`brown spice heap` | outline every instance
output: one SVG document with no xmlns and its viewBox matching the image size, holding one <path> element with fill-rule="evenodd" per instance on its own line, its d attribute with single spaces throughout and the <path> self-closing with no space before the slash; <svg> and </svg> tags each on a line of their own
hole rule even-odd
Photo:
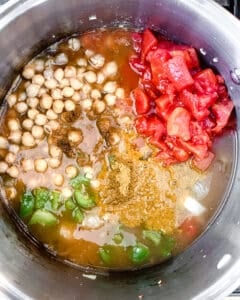
<svg viewBox="0 0 240 300">
<path fill-rule="evenodd" d="M 162 172 L 163 175 L 159 179 L 156 175 L 156 168 L 154 162 L 140 160 L 132 156 L 131 155 L 131 160 L 127 154 L 126 155 L 114 156 L 114 161 L 111 162 L 111 168 L 102 175 L 104 179 L 104 183 L 101 190 L 98 204 L 102 209 L 102 213 L 113 213 L 118 215 L 121 223 L 129 227 L 143 226 L 150 229 L 158 230 L 162 230 L 166 232 L 170 232 L 174 230 L 175 226 L 175 197 L 168 197 L 165 192 L 164 184 L 161 184 L 162 181 L 167 182 L 170 176 L 168 172 Z M 157 165 L 157 169 L 161 168 Z"/>
</svg>

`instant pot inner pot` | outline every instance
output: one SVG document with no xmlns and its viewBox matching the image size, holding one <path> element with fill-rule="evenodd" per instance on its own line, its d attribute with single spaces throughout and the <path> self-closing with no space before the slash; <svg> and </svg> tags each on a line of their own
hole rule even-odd
<svg viewBox="0 0 240 300">
<path fill-rule="evenodd" d="M 223 137 L 219 144 L 220 156 L 227 162 L 225 171 L 214 179 L 211 194 L 222 198 L 222 208 L 205 233 L 189 248 L 182 254 L 165 264 L 137 272 L 106 274 L 94 273 L 86 269 L 82 271 L 63 264 L 42 253 L 17 231 L 2 204 L 0 208 L 0 238 L 1 242 L 0 259 L 0 290 L 18 299 L 27 299 L 27 296 L 39 299 L 112 299 L 113 293 L 116 293 L 115 299 L 152 299 L 166 298 L 173 299 L 214 299 L 230 285 L 229 279 L 234 283 L 239 276 L 240 233 L 238 229 L 240 205 L 238 199 L 239 189 L 236 184 L 239 177 L 238 157 L 238 134 Z M 240 65 L 240 60 L 237 56 L 237 45 L 239 54 L 240 46 L 237 41 L 237 28 L 230 33 L 220 25 L 222 18 L 228 18 L 229 26 L 239 26 L 231 16 L 225 15 L 225 11 L 208 1 L 181 1 L 147 0 L 117 1 L 113 0 L 99 1 L 95 0 L 47 1 L 19 1 L 2 13 L 0 20 L 0 67 L 1 71 L 0 84 L 0 95 L 3 97 L 22 66 L 37 53 L 64 36 L 77 32 L 83 32 L 102 27 L 126 27 L 139 29 L 147 27 L 157 30 L 177 41 L 192 45 L 198 49 L 207 63 L 215 66 L 225 79 L 238 112 L 238 102 L 239 87 L 230 79 L 230 71 Z M 226 264 L 220 263 L 225 256 Z"/>
</svg>

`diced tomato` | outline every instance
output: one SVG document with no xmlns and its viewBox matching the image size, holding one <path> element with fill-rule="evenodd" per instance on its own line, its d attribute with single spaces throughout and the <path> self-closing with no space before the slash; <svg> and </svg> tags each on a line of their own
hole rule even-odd
<svg viewBox="0 0 240 300">
<path fill-rule="evenodd" d="M 227 124 L 228 121 L 232 112 L 234 106 L 232 101 L 229 101 L 225 104 L 220 103 L 212 105 L 212 110 L 216 118 L 216 127 L 212 129 L 212 132 L 216 133 L 220 133 Z"/>
<path fill-rule="evenodd" d="M 178 56 L 182 56 L 184 59 L 186 63 L 188 68 L 191 69 L 198 69 L 199 67 L 199 62 L 196 51 L 194 48 L 188 48 L 186 49 L 178 50 L 174 50 L 170 51 L 170 53 L 173 57 Z"/>
<path fill-rule="evenodd" d="M 160 149 L 164 151 L 167 151 L 168 149 L 168 148 L 164 141 L 158 139 L 154 136 L 153 136 L 149 138 L 149 143 Z"/>
<path fill-rule="evenodd" d="M 193 143 L 196 144 L 201 145 L 205 144 L 209 146 L 211 145 L 211 141 L 209 136 L 208 134 L 199 123 L 200 122 L 192 121 L 190 123 L 190 128 L 192 140 Z"/>
<path fill-rule="evenodd" d="M 172 82 L 177 90 L 180 91 L 189 86 L 193 85 L 194 81 L 189 71 L 184 58 L 181 56 L 175 56 L 167 61 L 166 66 L 166 71 L 168 79 Z"/>
<path fill-rule="evenodd" d="M 141 60 L 144 61 L 147 54 L 150 51 L 152 47 L 156 46 L 158 42 L 154 35 L 153 34 L 149 29 L 146 29 L 143 33 L 142 49 L 141 54 Z"/>
<path fill-rule="evenodd" d="M 139 134 L 143 134 L 144 135 L 147 130 L 147 117 L 145 116 L 140 116 L 138 117 L 137 117 L 135 121 L 135 125 L 136 129 Z"/>
<path fill-rule="evenodd" d="M 186 109 L 181 107 L 176 107 L 169 116 L 167 122 L 167 134 L 170 136 L 175 136 L 180 138 L 186 141 L 190 140 L 191 137 L 190 132 L 190 120 L 191 118 L 190 114 Z"/>
<path fill-rule="evenodd" d="M 133 93 L 134 93 L 135 102 L 135 106 L 137 114 L 145 114 L 149 111 L 151 106 L 150 105 L 150 98 L 146 95 L 142 89 L 138 88 L 136 88 Z"/>
<path fill-rule="evenodd" d="M 150 52 L 147 58 L 150 64 L 153 78 L 154 83 L 157 84 L 159 80 L 159 79 L 166 78 L 166 69 L 165 64 L 171 57 L 168 51 L 164 49 L 157 49 L 155 50 Z"/>
<path fill-rule="evenodd" d="M 173 154 L 176 159 L 180 162 L 183 162 L 189 159 L 189 155 L 188 152 L 187 152 L 183 149 L 179 147 L 175 146 L 173 149 Z"/>
<path fill-rule="evenodd" d="M 211 94 L 217 91 L 218 86 L 217 83 L 217 78 L 212 69 L 208 68 L 199 72 L 194 76 L 195 86 L 198 92 L 204 94 Z"/>
<path fill-rule="evenodd" d="M 196 218 L 193 217 L 185 219 L 183 223 L 181 224 L 179 228 L 182 232 L 183 237 L 184 237 L 190 241 L 194 239 L 198 235 L 200 231 L 200 227 L 198 222 L 197 222 Z"/>
<path fill-rule="evenodd" d="M 208 154 L 205 158 L 201 159 L 200 159 L 196 157 L 195 156 L 192 160 L 192 164 L 200 170 L 202 171 L 206 171 L 208 169 L 212 162 L 215 156 L 212 152 L 208 152 Z"/>
<path fill-rule="evenodd" d="M 156 113 L 157 115 L 165 120 L 167 120 L 168 116 L 168 111 L 173 103 L 174 96 L 172 95 L 163 95 L 159 97 L 155 100 L 156 106 Z"/>
<path fill-rule="evenodd" d="M 133 71 L 136 73 L 140 76 L 142 76 L 143 75 L 146 68 L 146 66 L 142 63 L 141 62 L 139 58 L 135 56 L 131 56 L 129 60 L 129 64 Z"/>
<path fill-rule="evenodd" d="M 159 92 L 156 88 L 156 87 L 153 83 L 152 81 L 148 80 L 140 80 L 140 84 L 139 85 L 143 88 L 145 92 L 150 98 L 154 100 L 155 99 L 159 96 Z"/>
<path fill-rule="evenodd" d="M 200 110 L 199 107 L 199 99 L 198 95 L 192 93 L 187 90 L 183 90 L 180 95 L 180 100 L 182 101 L 186 108 L 188 108 L 191 112 L 193 116 L 197 121 L 201 121 L 205 119 L 210 113 L 208 109 L 204 109 Z"/>
<path fill-rule="evenodd" d="M 184 150 L 189 152 L 196 156 L 196 157 L 201 159 L 205 158 L 208 154 L 208 149 L 207 145 L 197 145 L 190 142 L 186 142 L 180 139 L 178 141 L 179 144 Z"/>
<path fill-rule="evenodd" d="M 164 151 L 160 151 L 155 157 L 156 160 L 159 160 L 163 162 L 165 166 L 168 166 L 175 163 L 178 163 L 178 161 L 173 155 L 172 156 L 168 150 L 168 152 Z"/>
<path fill-rule="evenodd" d="M 134 50 L 138 53 L 142 52 L 141 51 L 142 38 L 142 34 L 135 32 L 133 34 L 132 32 L 131 38 L 132 36 L 133 46 Z"/>
</svg>

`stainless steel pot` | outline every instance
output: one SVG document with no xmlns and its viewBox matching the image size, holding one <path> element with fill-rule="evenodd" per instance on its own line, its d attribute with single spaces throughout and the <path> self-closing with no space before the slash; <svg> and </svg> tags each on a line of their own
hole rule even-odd
<svg viewBox="0 0 240 300">
<path fill-rule="evenodd" d="M 110 299 L 196 299 L 221 299 L 240 284 L 240 203 L 239 199 L 240 189 L 240 168 L 238 159 L 239 131 L 223 148 L 226 155 L 234 158 L 227 190 L 223 196 L 226 201 L 218 215 L 203 235 L 185 252 L 166 264 L 136 273 L 108 274 L 100 274 L 94 275 L 86 270 L 81 271 L 62 264 L 43 254 L 27 240 L 19 234 L 3 207 L 0 207 L 0 290 L 13 299 Z M 4 95 L 14 77 L 23 64 L 36 53 L 62 36 L 73 32 L 84 31 L 103 26 L 121 26 L 137 28 L 150 27 L 163 32 L 172 38 L 194 46 L 199 49 L 206 61 L 216 67 L 224 77 L 236 107 L 237 117 L 239 121 L 240 71 L 236 68 L 240 67 L 240 24 L 234 17 L 210 0 L 101 0 L 11 0 L 0 10 L 0 96 Z M 215 188 L 221 190 L 222 182 L 220 178 Z"/>
</svg>

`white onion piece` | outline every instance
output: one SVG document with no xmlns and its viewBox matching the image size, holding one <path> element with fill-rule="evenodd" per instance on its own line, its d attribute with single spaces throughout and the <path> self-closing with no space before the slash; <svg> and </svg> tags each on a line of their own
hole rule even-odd
<svg viewBox="0 0 240 300">
<path fill-rule="evenodd" d="M 206 208 L 195 199 L 190 196 L 189 196 L 185 199 L 184 203 L 184 207 L 195 216 L 198 216 L 202 214 L 206 211 Z"/>
<path fill-rule="evenodd" d="M 85 227 L 86 227 L 90 229 L 94 229 L 98 228 L 104 224 L 103 220 L 98 217 L 100 216 L 94 215 L 96 216 L 90 215 L 89 216 L 85 216 L 84 221 L 83 219 L 82 226 Z"/>
<path fill-rule="evenodd" d="M 198 179 L 194 185 L 192 189 L 194 193 L 194 195 L 197 199 L 198 201 L 204 199 L 208 194 L 210 189 L 210 185 L 211 179 L 210 181 L 208 177 L 207 180 L 199 181 Z"/>
</svg>

